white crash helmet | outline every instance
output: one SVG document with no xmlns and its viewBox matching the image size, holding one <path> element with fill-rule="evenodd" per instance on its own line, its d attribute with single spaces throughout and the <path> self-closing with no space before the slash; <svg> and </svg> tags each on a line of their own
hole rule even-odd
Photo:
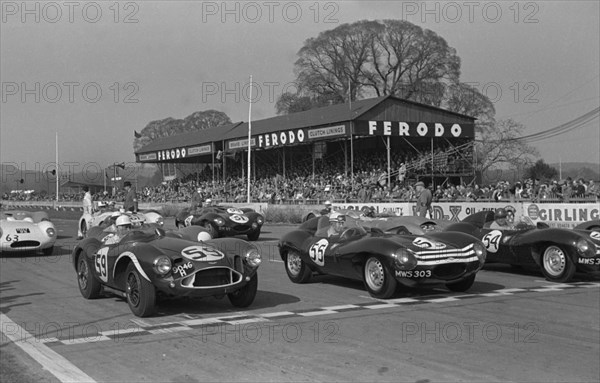
<svg viewBox="0 0 600 383">
<path fill-rule="evenodd" d="M 345 215 L 338 212 L 334 212 L 330 215 L 329 220 L 329 222 L 333 223 L 336 222 L 345 222 L 346 218 Z"/>
<path fill-rule="evenodd" d="M 118 217 L 115 224 L 117 225 L 115 226 L 127 226 L 127 225 L 131 226 L 132 223 L 129 217 L 125 215 L 122 215 Z"/>
<path fill-rule="evenodd" d="M 205 202 L 205 204 L 210 206 L 212 203 L 212 199 L 208 198 L 210 199 L 206 199 Z"/>
<path fill-rule="evenodd" d="M 324 205 L 329 207 L 332 206 L 332 202 L 330 200 L 326 200 L 328 201 L 325 201 Z"/>
</svg>

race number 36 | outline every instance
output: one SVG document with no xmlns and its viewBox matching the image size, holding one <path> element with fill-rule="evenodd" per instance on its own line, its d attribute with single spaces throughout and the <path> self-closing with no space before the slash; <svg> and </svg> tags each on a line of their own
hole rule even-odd
<svg viewBox="0 0 600 383">
<path fill-rule="evenodd" d="M 324 257 L 325 251 L 328 245 L 328 241 L 326 239 L 322 239 L 317 242 L 313 244 L 309 250 L 309 256 L 313 262 L 320 266 L 324 266 Z"/>
<path fill-rule="evenodd" d="M 498 230 L 494 230 L 484 236 L 482 240 L 482 241 L 488 252 L 495 253 L 498 251 L 499 246 L 502 235 L 502 232 Z"/>
<path fill-rule="evenodd" d="M 99 277 L 102 281 L 107 282 L 108 278 L 107 269 L 107 254 L 109 250 L 108 246 L 99 250 L 95 255 L 95 269 Z"/>
</svg>

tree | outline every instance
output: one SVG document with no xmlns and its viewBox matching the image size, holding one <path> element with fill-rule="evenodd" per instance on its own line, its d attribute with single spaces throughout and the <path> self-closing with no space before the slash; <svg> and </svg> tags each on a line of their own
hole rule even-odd
<svg viewBox="0 0 600 383">
<path fill-rule="evenodd" d="M 532 163 L 533 158 L 540 156 L 535 148 L 528 145 L 520 139 L 525 128 L 523 125 L 511 119 L 495 121 L 490 128 L 477 134 L 475 146 L 476 158 L 476 172 L 481 175 L 485 173 L 489 169 L 503 166 L 518 169 Z"/>
<path fill-rule="evenodd" d="M 296 101 L 305 105 L 308 97 L 313 106 L 322 106 L 322 102 L 331 103 L 340 103 L 365 97 L 393 95 L 406 99 L 438 106 L 442 104 L 446 88 L 450 85 L 457 82 L 460 74 L 460 61 L 454 49 L 449 46 L 445 40 L 434 32 L 422 28 L 404 20 L 384 20 L 382 21 L 360 21 L 350 24 L 343 24 L 331 30 L 321 32 L 317 37 L 308 39 L 298 53 L 299 57 L 295 64 L 296 83 L 298 91 Z M 278 112 L 298 109 L 288 103 L 294 99 L 286 95 L 287 101 L 281 103 L 288 108 L 278 108 Z"/>
<path fill-rule="evenodd" d="M 148 123 L 140 133 L 141 137 L 135 137 L 133 143 L 134 151 L 137 151 L 158 138 L 194 131 L 212 128 L 231 123 L 230 119 L 224 112 L 213 110 L 195 112 L 183 119 L 166 118 L 161 120 L 152 121 Z"/>
<path fill-rule="evenodd" d="M 525 172 L 525 177 L 530 178 L 534 180 L 537 179 L 542 180 L 555 178 L 558 174 L 557 169 L 545 163 L 543 159 L 540 159 L 533 165 L 527 168 Z"/>
</svg>

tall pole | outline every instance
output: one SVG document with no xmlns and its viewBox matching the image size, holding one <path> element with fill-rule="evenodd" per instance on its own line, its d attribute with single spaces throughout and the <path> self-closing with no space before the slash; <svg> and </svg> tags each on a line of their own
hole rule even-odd
<svg viewBox="0 0 600 383">
<path fill-rule="evenodd" d="M 562 180 L 562 163 L 561 156 L 559 156 L 559 179 Z"/>
<path fill-rule="evenodd" d="M 56 132 L 55 146 L 55 152 L 56 159 L 55 157 L 56 163 L 56 200 L 58 203 L 59 197 L 59 164 L 58 145 L 58 132 Z"/>
<path fill-rule="evenodd" d="M 248 124 L 248 146 L 247 169 L 247 203 L 251 203 L 251 194 L 250 190 L 251 176 L 251 130 L 252 132 L 251 123 L 252 99 L 252 75 L 250 75 L 250 90 L 249 101 Z"/>
<path fill-rule="evenodd" d="M 388 190 L 391 190 L 391 157 L 390 153 L 391 149 L 390 142 L 390 138 L 391 137 L 387 136 L 387 173 L 388 177 L 387 178 L 387 182 Z"/>
<path fill-rule="evenodd" d="M 104 168 L 103 171 L 103 177 L 104 183 L 103 181 L 104 189 L 104 194 L 106 194 L 106 168 Z"/>
</svg>

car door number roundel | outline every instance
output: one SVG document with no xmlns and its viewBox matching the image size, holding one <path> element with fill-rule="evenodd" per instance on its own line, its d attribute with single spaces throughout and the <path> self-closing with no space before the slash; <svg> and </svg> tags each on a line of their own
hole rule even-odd
<svg viewBox="0 0 600 383">
<path fill-rule="evenodd" d="M 590 236 L 591 238 L 596 240 L 600 240 L 600 232 L 598 231 L 592 231 L 590 234 Z"/>
<path fill-rule="evenodd" d="M 322 239 L 317 242 L 310 247 L 309 252 L 309 256 L 313 262 L 320 266 L 324 266 L 325 251 L 329 244 L 327 239 Z"/>
<path fill-rule="evenodd" d="M 95 269 L 99 277 L 102 281 L 106 282 L 108 281 L 107 264 L 107 255 L 109 250 L 108 246 L 100 249 L 95 255 L 94 261 L 95 265 Z"/>
<path fill-rule="evenodd" d="M 498 230 L 494 230 L 484 236 L 482 240 L 482 241 L 488 252 L 495 253 L 498 251 L 499 246 L 502 235 L 502 232 Z"/>
</svg>

